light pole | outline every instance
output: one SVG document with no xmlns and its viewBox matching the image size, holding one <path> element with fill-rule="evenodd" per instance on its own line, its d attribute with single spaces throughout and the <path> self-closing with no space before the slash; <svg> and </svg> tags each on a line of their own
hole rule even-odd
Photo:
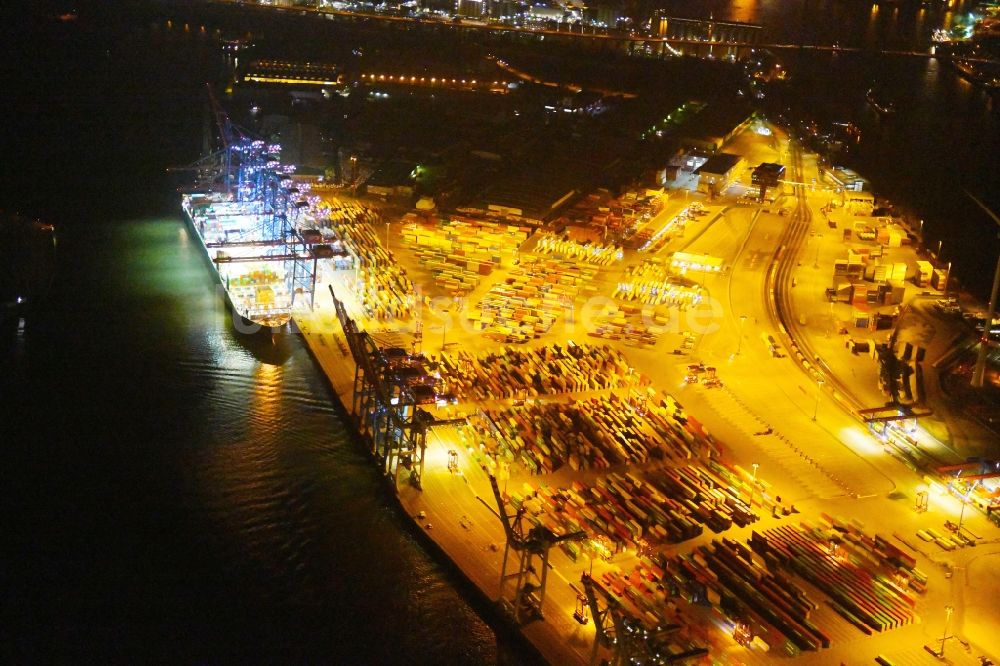
<svg viewBox="0 0 1000 666">
<path fill-rule="evenodd" d="M 389 251 L 390 241 L 390 223 L 388 220 L 386 223 L 386 243 L 385 245 L 387 253 Z"/>
<path fill-rule="evenodd" d="M 961 533 L 965 508 L 972 493 L 978 483 L 978 481 L 971 485 L 963 497 L 961 501 L 962 502 L 959 521 L 956 530 L 956 534 L 961 538 Z"/>
<path fill-rule="evenodd" d="M 740 355 L 741 351 L 743 337 L 743 333 L 744 325 L 747 319 L 747 315 L 740 315 L 740 321 L 739 334 L 738 345 L 736 353 L 737 356 Z"/>
<path fill-rule="evenodd" d="M 948 636 L 947 634 L 950 618 L 954 610 L 952 606 L 946 604 L 945 609 L 946 615 L 945 626 L 941 641 L 941 646 L 938 657 L 943 657 L 945 649 L 945 643 Z"/>
<path fill-rule="evenodd" d="M 937 253 L 935 258 L 936 258 L 939 262 L 943 244 L 943 240 L 939 240 L 938 248 Z"/>
<path fill-rule="evenodd" d="M 813 422 L 817 420 L 818 410 L 821 394 L 822 386 L 824 385 L 824 381 L 820 378 L 817 382 L 816 401 L 815 399 L 814 413 L 812 417 Z"/>
<path fill-rule="evenodd" d="M 818 262 L 818 258 L 822 242 L 823 234 L 817 234 L 817 240 L 816 251 L 814 261 L 814 268 L 818 269 L 819 267 Z"/>
<path fill-rule="evenodd" d="M 756 485 L 756 478 L 758 466 L 758 463 L 752 463 L 753 472 L 752 479 L 750 504 L 751 509 L 755 495 Z"/>
<path fill-rule="evenodd" d="M 949 261 L 947 267 L 946 274 L 944 282 L 943 291 L 943 298 L 947 299 L 951 268 L 952 268 L 952 263 L 953 262 Z"/>
</svg>

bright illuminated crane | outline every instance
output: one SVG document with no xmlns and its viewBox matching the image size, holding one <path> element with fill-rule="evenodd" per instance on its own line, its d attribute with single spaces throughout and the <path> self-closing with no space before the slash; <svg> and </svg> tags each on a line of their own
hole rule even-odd
<svg viewBox="0 0 1000 666">
<path fill-rule="evenodd" d="M 671 637 L 681 629 L 680 625 L 660 625 L 650 628 L 632 616 L 615 596 L 588 574 L 584 572 L 581 579 L 595 625 L 596 633 L 591 659 L 592 664 L 596 663 L 599 645 L 613 652 L 611 666 L 627 664 L 680 664 L 708 655 L 708 649 L 697 647 L 689 647 L 678 652 L 669 649 L 672 642 Z"/>
<path fill-rule="evenodd" d="M 297 185 L 292 179 L 294 165 L 282 165 L 279 158 L 281 147 L 277 144 L 265 141 L 234 124 L 217 99 L 210 85 L 206 84 L 209 108 L 214 118 L 218 136 L 214 141 L 206 140 L 208 150 L 214 142 L 218 149 L 204 156 L 189 167 L 168 169 L 172 171 L 197 171 L 197 190 L 223 191 L 229 201 L 240 203 L 245 214 L 254 216 L 257 221 L 250 234 L 253 238 L 252 244 L 263 249 L 260 255 L 241 254 L 237 257 L 215 257 L 216 264 L 235 261 L 283 264 L 286 284 L 294 305 L 300 296 L 309 299 L 309 307 L 313 306 L 318 259 L 332 257 L 332 250 L 315 230 L 306 228 L 311 220 L 306 214 L 318 199 L 309 197 L 308 184 Z M 208 244 L 213 250 L 247 245 L 239 241 L 227 241 Z M 208 122 L 205 131 L 210 134 Z"/>
<path fill-rule="evenodd" d="M 439 420 L 421 406 L 437 402 L 436 381 L 424 365 L 423 356 L 409 354 L 402 348 L 381 348 L 368 333 L 359 329 L 356 323 L 347 313 L 344 303 L 337 298 L 331 285 L 330 291 L 340 323 L 355 363 L 355 374 L 352 407 L 361 434 L 367 438 L 373 454 L 386 474 L 392 476 L 396 485 L 405 469 L 411 485 L 420 488 L 424 465 L 427 432 L 431 426 L 466 422 L 464 418 Z"/>
<path fill-rule="evenodd" d="M 542 619 L 548 569 L 549 550 L 555 545 L 565 541 L 580 541 L 587 535 L 581 531 L 558 535 L 542 525 L 534 525 L 525 530 L 524 521 L 526 509 L 523 503 L 512 513 L 500 490 L 495 476 L 490 475 L 490 481 L 497 503 L 500 517 L 506 536 L 506 544 L 502 563 L 499 594 L 501 603 L 507 605 L 517 623 L 522 624 L 538 619 Z M 508 574 L 507 567 L 511 549 L 516 552 L 518 558 L 516 570 Z M 512 598 L 506 598 L 509 579 L 515 579 Z"/>
</svg>

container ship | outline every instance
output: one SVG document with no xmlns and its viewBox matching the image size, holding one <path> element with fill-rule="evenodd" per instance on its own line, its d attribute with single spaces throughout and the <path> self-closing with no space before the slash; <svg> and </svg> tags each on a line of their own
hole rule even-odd
<svg viewBox="0 0 1000 666">
<path fill-rule="evenodd" d="M 880 116 L 887 116 L 896 113 L 896 106 L 894 102 L 878 92 L 873 88 L 869 88 L 866 94 L 866 99 L 868 102 Z"/>
<path fill-rule="evenodd" d="M 275 332 L 289 324 L 294 306 L 312 307 L 315 290 L 318 259 L 331 257 L 336 253 L 316 229 L 318 197 L 310 194 L 309 184 L 294 178 L 294 166 L 281 164 L 279 158 L 281 147 L 250 136 L 234 127 L 210 94 L 220 131 L 222 149 L 200 160 L 196 168 L 200 174 L 199 185 L 182 195 L 181 205 L 191 231 L 201 244 L 234 315 L 234 323 L 240 333 Z"/>
<path fill-rule="evenodd" d="M 183 194 L 182 206 L 194 235 L 199 239 L 220 283 L 224 287 L 227 304 L 245 325 L 272 331 L 284 327 L 291 318 L 293 295 L 284 263 L 295 258 L 287 256 L 281 239 L 270 238 L 267 233 L 273 213 L 255 212 L 243 202 L 229 201 L 223 194 L 212 192 Z"/>
</svg>

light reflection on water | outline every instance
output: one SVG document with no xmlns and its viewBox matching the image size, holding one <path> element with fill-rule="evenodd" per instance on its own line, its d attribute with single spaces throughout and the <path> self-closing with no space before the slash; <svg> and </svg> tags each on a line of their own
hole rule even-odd
<svg viewBox="0 0 1000 666">
<path fill-rule="evenodd" d="M 360 446 L 351 439 L 312 360 L 296 337 L 288 333 L 275 341 L 244 338 L 235 334 L 199 246 L 188 242 L 180 219 L 68 227 L 61 242 L 67 267 L 49 324 L 32 341 L 34 378 L 46 404 L 75 425 L 58 460 L 64 474 L 46 469 L 45 478 L 69 477 L 34 504 L 64 539 L 88 545 L 55 549 L 59 562 L 31 587 L 35 599 L 57 599 L 64 625 L 84 627 L 95 652 L 116 644 L 128 655 L 151 650 L 200 659 L 210 655 L 271 654 L 342 663 L 397 663 L 401 653 L 412 663 L 515 663 L 522 660 L 517 647 L 502 643 L 457 590 L 454 581 L 414 540 Z M 47 503 L 62 505 L 59 494 L 78 493 L 92 483 L 96 488 L 70 501 L 86 520 L 52 518 Z M 70 434 L 53 421 L 51 429 L 38 428 L 33 449 Z M 78 312 L 113 326 L 65 327 L 65 321 L 80 321 Z M 86 275 L 103 277 L 68 296 L 65 287 Z M 87 588 L 64 571 L 78 567 L 87 571 Z M 92 626 L 102 618 L 117 618 L 111 626 Z M 107 496 L 111 511 L 93 499 Z M 26 404 L 43 403 L 29 395 Z"/>
<path fill-rule="evenodd" d="M 870 13 L 868 21 L 865 30 L 863 42 L 865 46 L 870 46 L 875 43 L 877 35 L 877 29 L 880 12 L 880 6 L 877 4 L 873 4 Z"/>
<path fill-rule="evenodd" d="M 955 14 L 963 12 L 976 3 L 965 0 L 953 6 L 937 3 L 929 7 L 913 4 L 900 5 L 836 0 L 716 0 L 694 3 L 683 0 L 651 0 L 641 5 L 649 12 L 660 8 L 672 16 L 691 18 L 707 18 L 711 15 L 715 20 L 748 22 L 764 26 L 765 43 L 796 44 L 800 43 L 829 44 L 837 42 L 845 46 L 872 46 L 879 44 L 890 48 L 906 50 L 927 45 L 932 31 L 936 28 L 950 26 Z"/>
</svg>

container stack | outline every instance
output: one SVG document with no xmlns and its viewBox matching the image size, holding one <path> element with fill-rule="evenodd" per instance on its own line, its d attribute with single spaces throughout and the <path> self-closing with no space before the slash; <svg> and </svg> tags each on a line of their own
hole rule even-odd
<svg viewBox="0 0 1000 666">
<path fill-rule="evenodd" d="M 413 247 L 418 258 L 431 272 L 439 284 L 453 296 L 464 296 L 471 292 L 479 283 L 482 277 L 490 275 L 505 258 L 510 258 L 532 231 L 528 227 L 462 217 L 457 217 L 435 224 L 422 224 L 414 221 L 403 228 L 403 240 Z"/>
<path fill-rule="evenodd" d="M 814 651 L 831 646 L 830 638 L 810 617 L 820 607 L 804 591 L 786 576 L 762 565 L 749 548 L 735 541 L 724 538 L 699 547 L 692 553 L 664 558 L 662 568 L 666 573 L 664 584 L 692 603 L 710 602 L 726 616 L 749 626 L 752 634 L 760 637 L 769 648 L 793 656 L 805 651 Z"/>
<path fill-rule="evenodd" d="M 549 473 L 568 464 L 573 470 L 603 468 L 624 463 L 643 463 L 653 458 L 661 459 L 666 453 L 665 448 L 669 444 L 660 440 L 647 425 L 643 416 L 627 405 L 623 399 L 612 393 L 604 397 L 593 397 L 582 401 L 531 403 L 504 408 L 484 409 L 483 414 L 502 435 L 508 457 L 530 457 L 532 467 Z"/>
<path fill-rule="evenodd" d="M 648 628 L 678 624 L 678 608 L 668 589 L 659 582 L 665 573 L 658 565 L 645 561 L 641 561 L 635 564 L 631 572 L 616 570 L 603 572 L 599 580 L 604 588 L 614 593 L 634 617 L 641 619 Z"/>
<path fill-rule="evenodd" d="M 356 288 L 358 299 L 367 316 L 381 321 L 406 319 L 411 316 L 413 299 L 412 285 L 401 269 L 397 270 L 378 268 L 363 268 L 358 270 L 358 282 Z"/>
<path fill-rule="evenodd" d="M 478 311 L 470 313 L 469 317 L 487 337 L 503 342 L 525 342 L 547 333 L 558 318 L 573 306 L 582 288 L 592 281 L 598 270 L 597 266 L 579 264 L 562 260 L 540 258 L 533 255 L 526 255 L 505 282 L 493 286 L 480 302 Z"/>
<path fill-rule="evenodd" d="M 523 484 L 521 491 L 512 493 L 510 499 L 512 505 L 525 508 L 530 521 L 547 526 L 556 534 L 584 531 L 591 541 L 608 544 L 607 557 L 630 545 L 639 549 L 656 548 L 693 538 L 701 534 L 703 529 L 682 504 L 657 492 L 655 488 L 647 485 L 633 485 L 630 475 L 612 474 L 599 478 L 592 486 L 577 481 L 567 488 L 554 488 L 542 486 L 536 490 L 529 484 Z"/>
<path fill-rule="evenodd" d="M 573 261 L 581 261 L 606 267 L 622 258 L 622 252 L 615 247 L 589 243 L 580 243 L 549 233 L 545 233 L 540 235 L 533 251 L 537 254 L 546 254 Z"/>
<path fill-rule="evenodd" d="M 684 308 L 696 305 L 702 301 L 702 290 L 700 286 L 690 284 L 675 277 L 663 262 L 656 260 L 645 260 L 639 264 L 628 267 L 614 294 L 614 298 L 625 301 L 638 302 L 653 306 L 662 305 Z"/>
<path fill-rule="evenodd" d="M 708 470 L 700 467 L 686 466 L 675 468 L 665 468 L 646 475 L 647 481 L 663 494 L 680 502 L 693 517 L 716 533 L 729 529 L 734 523 L 742 527 L 758 520 L 748 504 L 749 497 L 744 496 L 739 486 L 730 485 Z"/>
<path fill-rule="evenodd" d="M 571 343 L 564 346 L 551 345 L 533 349 L 519 350 L 506 345 L 499 353 L 491 353 L 477 357 L 465 351 L 460 351 L 454 354 L 442 353 L 439 371 L 444 391 L 455 396 L 460 400 L 489 400 L 531 397 L 548 394 L 621 388 L 627 383 L 630 369 L 623 355 L 609 346 L 577 345 Z"/>
<path fill-rule="evenodd" d="M 900 568 L 906 577 L 913 571 L 903 564 L 888 560 L 873 547 L 877 541 L 851 529 L 821 529 L 804 524 L 801 528 L 786 526 L 752 534 L 750 546 L 772 566 L 788 568 L 827 594 L 835 611 L 866 634 L 885 631 L 911 623 L 915 620 L 915 595 L 899 583 Z"/>
<path fill-rule="evenodd" d="M 542 485 L 537 491 L 529 484 L 523 484 L 520 493 L 514 492 L 510 498 L 513 504 L 526 510 L 531 521 L 548 526 L 557 534 L 583 530 L 591 540 L 610 544 L 610 552 L 617 552 L 627 546 L 633 546 L 641 553 L 689 540 L 702 534 L 704 521 L 699 507 L 714 500 L 710 498 L 699 504 L 690 499 L 681 499 L 681 495 L 673 490 L 665 492 L 646 475 L 612 472 L 597 478 L 592 485 L 575 480 L 570 487 L 553 489 Z M 696 475 L 695 467 L 682 467 L 676 472 L 684 477 Z"/>
<path fill-rule="evenodd" d="M 362 306 L 368 316 L 379 320 L 406 319 L 411 316 L 413 304 L 413 285 L 403 269 L 381 242 L 374 225 L 382 220 L 374 210 L 352 204 L 338 204 L 329 209 L 327 217 L 323 224 L 332 230 L 337 238 L 354 257 L 358 271 L 357 293 Z"/>
<path fill-rule="evenodd" d="M 601 189 L 580 197 L 562 217 L 557 220 L 559 226 L 571 232 L 575 236 L 582 236 L 594 241 L 611 239 L 621 241 L 633 235 L 637 226 L 645 223 L 659 213 L 666 198 L 661 190 L 650 190 L 628 191 L 615 199 L 609 191 Z"/>
<path fill-rule="evenodd" d="M 291 295 L 282 276 L 265 265 L 260 265 L 241 273 L 236 273 L 233 268 L 246 268 L 247 264 L 236 263 L 223 266 L 220 273 L 235 307 L 245 316 L 269 312 L 286 311 L 291 307 Z"/>
<path fill-rule="evenodd" d="M 587 334 L 592 337 L 620 341 L 631 346 L 654 346 L 667 328 L 670 316 L 666 306 L 641 306 L 625 303 L 619 305 L 609 304 L 599 312 L 589 324 Z"/>
</svg>

